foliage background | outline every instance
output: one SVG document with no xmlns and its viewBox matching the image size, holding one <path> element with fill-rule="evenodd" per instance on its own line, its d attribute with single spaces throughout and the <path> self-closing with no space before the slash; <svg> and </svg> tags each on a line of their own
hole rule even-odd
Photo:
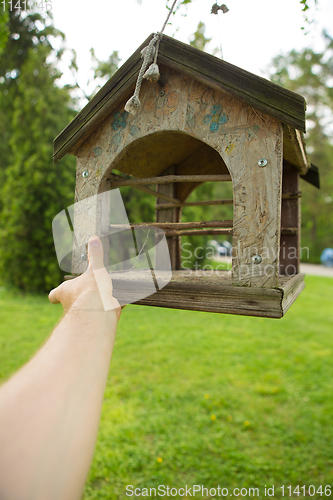
<svg viewBox="0 0 333 500">
<path fill-rule="evenodd" d="M 54 216 L 65 207 L 73 203 L 75 178 L 75 158 L 68 155 L 55 165 L 52 161 L 52 141 L 75 115 L 80 106 L 81 98 L 89 99 L 77 84 L 59 87 L 59 64 L 65 52 L 65 36 L 53 26 L 51 14 L 32 13 L 28 15 L 14 10 L 0 13 L 0 167 L 2 175 L 0 190 L 0 280 L 8 286 L 14 286 L 22 290 L 45 292 L 62 279 L 62 274 L 58 267 L 52 240 L 51 222 Z M 308 103 L 308 125 L 307 142 L 310 160 L 320 168 L 322 189 L 318 190 L 302 181 L 303 200 L 302 207 L 302 246 L 310 248 L 310 261 L 318 263 L 322 249 L 333 246 L 333 171 L 332 115 L 333 101 L 332 81 L 333 61 L 333 39 L 327 33 L 322 35 L 326 48 L 319 54 L 309 48 L 300 53 L 294 50 L 275 59 L 270 67 L 270 79 L 304 95 Z M 154 220 L 154 199 L 134 189 L 122 188 L 122 194 L 131 222 Z M 91 48 L 91 63 L 96 90 L 115 72 L 120 62 L 117 51 L 112 52 L 107 61 L 99 61 Z M 232 218 L 231 206 L 218 207 L 185 207 L 182 217 L 183 221 L 224 218 Z M 189 200 L 231 198 L 228 187 L 209 182 L 193 192 Z M 209 41 L 206 37 L 204 24 L 200 23 L 189 43 L 203 50 Z M 203 237 L 183 238 L 183 243 L 189 242 L 193 249 L 198 246 L 206 247 L 208 241 Z M 72 50 L 70 67 L 74 77 L 77 73 L 76 53 Z M 191 265 L 198 264 L 202 266 L 206 263 L 202 256 L 192 259 Z M 307 13 L 308 3 L 301 0 L 301 7 Z M 191 4 L 191 0 L 186 0 L 178 5 Z"/>
</svg>

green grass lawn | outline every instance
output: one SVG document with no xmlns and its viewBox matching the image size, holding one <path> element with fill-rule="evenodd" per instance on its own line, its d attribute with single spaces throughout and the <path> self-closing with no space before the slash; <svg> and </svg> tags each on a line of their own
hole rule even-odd
<svg viewBox="0 0 333 500">
<path fill-rule="evenodd" d="M 274 320 L 134 306 L 126 306 L 121 318 L 106 391 L 96 451 L 83 499 L 129 499 L 125 492 L 126 485 L 150 488 L 167 485 L 177 488 L 194 485 L 229 488 L 228 497 L 234 488 L 259 488 L 259 494 L 243 494 L 240 498 L 264 498 L 264 488 L 275 485 L 275 498 L 282 498 L 280 486 L 324 486 L 333 484 L 333 362 L 333 280 L 329 278 L 306 277 L 307 287 L 283 319 Z M 14 296 L 3 290 L 0 294 L 0 379 L 4 380 L 27 360 L 45 340 L 61 315 L 61 307 L 49 304 L 46 298 Z M 285 498 L 304 498 L 302 488 L 299 496 L 285 489 Z M 318 491 L 311 498 L 329 498 Z M 202 496 L 197 492 L 196 498 L 214 498 L 210 494 Z M 172 498 L 185 498 L 177 495 Z"/>
</svg>

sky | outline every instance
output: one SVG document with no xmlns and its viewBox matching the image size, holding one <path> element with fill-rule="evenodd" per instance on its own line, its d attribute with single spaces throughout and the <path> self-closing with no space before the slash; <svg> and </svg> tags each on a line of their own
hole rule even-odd
<svg viewBox="0 0 333 500">
<path fill-rule="evenodd" d="M 267 69 L 273 57 L 294 49 L 300 50 L 307 46 L 321 50 L 320 33 L 325 28 L 333 37 L 333 0 L 318 0 L 317 7 L 313 7 L 315 0 L 309 0 L 311 18 L 316 19 L 310 26 L 306 23 L 299 0 L 223 0 L 229 9 L 228 13 L 215 15 L 210 13 L 214 0 L 193 0 L 186 10 L 184 5 L 171 18 L 172 24 L 167 26 L 164 33 L 188 44 L 200 21 L 206 25 L 205 36 L 212 39 L 207 49 L 211 51 L 222 48 L 224 60 L 258 75 L 267 77 Z M 79 70 L 79 83 L 86 90 L 92 64 L 90 57 L 90 48 L 94 47 L 97 58 L 105 61 L 113 51 L 118 50 L 122 65 L 152 32 L 160 31 L 168 13 L 165 6 L 166 0 L 141 0 L 141 4 L 136 0 L 99 0 L 95 3 L 90 0 L 71 1 L 67 0 L 52 0 L 52 13 L 55 27 L 64 32 L 67 40 L 67 47 L 76 51 Z M 66 73 L 62 81 L 69 81 L 69 75 L 66 71 L 67 60 L 61 69 Z"/>
</svg>

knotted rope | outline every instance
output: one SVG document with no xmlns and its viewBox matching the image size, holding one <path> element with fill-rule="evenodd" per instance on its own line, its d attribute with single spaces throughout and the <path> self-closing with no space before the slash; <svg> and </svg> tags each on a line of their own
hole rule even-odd
<svg viewBox="0 0 333 500">
<path fill-rule="evenodd" d="M 154 35 L 154 36 L 147 46 L 141 52 L 143 60 L 137 80 L 133 96 L 128 100 L 125 106 L 125 110 L 133 115 L 137 113 L 141 103 L 139 97 L 142 82 L 144 78 L 148 79 L 151 81 L 158 81 L 160 77 L 159 69 L 157 62 L 158 51 L 161 39 L 165 28 L 178 0 L 174 0 L 173 4 L 163 25 L 162 30 Z M 148 63 L 152 63 L 148 68 L 147 70 Z"/>
</svg>

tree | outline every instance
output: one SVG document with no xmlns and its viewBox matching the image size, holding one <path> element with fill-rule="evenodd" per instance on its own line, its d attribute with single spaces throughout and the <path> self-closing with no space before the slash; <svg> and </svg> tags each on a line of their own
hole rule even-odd
<svg viewBox="0 0 333 500">
<path fill-rule="evenodd" d="M 319 0 L 295 0 L 299 3 L 303 13 L 304 13 L 304 20 L 306 25 L 310 25 L 312 21 L 310 20 L 309 16 L 309 12 L 313 13 L 315 10 Z M 192 2 L 192 0 L 183 0 L 177 2 L 173 10 L 173 14 L 177 14 L 175 13 L 184 6 L 185 6 L 187 13 L 187 8 Z M 166 9 L 170 10 L 174 0 L 166 0 Z M 137 0 L 140 5 L 143 0 Z M 302 29 L 306 29 L 303 26 Z M 214 0 L 212 2 L 212 6 L 213 4 Z"/>
<path fill-rule="evenodd" d="M 205 50 L 206 44 L 210 42 L 212 38 L 206 38 L 205 35 L 205 24 L 201 22 L 199 22 L 197 27 L 197 31 L 193 34 L 193 38 L 190 42 L 190 45 L 201 50 Z"/>
<path fill-rule="evenodd" d="M 9 32 L 7 25 L 9 16 L 8 12 L 5 10 L 1 10 L 0 13 L 0 57 L 4 51 L 6 45 L 8 40 Z"/>
<path fill-rule="evenodd" d="M 68 87 L 60 88 L 55 84 L 61 75 L 56 66 L 63 49 L 55 53 L 52 47 L 52 41 L 56 39 L 62 44 L 64 35 L 53 27 L 51 23 L 39 14 L 31 14 L 25 17 L 21 13 L 12 11 L 9 15 L 7 26 L 10 33 L 5 51 L 2 56 L 0 65 L 0 145 L 2 153 L 0 159 L 2 178 L 0 189 L 0 238 L 3 243 L 0 249 L 0 272 L 1 280 L 23 290 L 32 291 L 47 291 L 62 279 L 62 274 L 58 266 L 53 245 L 52 228 L 52 220 L 57 213 L 73 202 L 75 182 L 75 163 L 73 157 L 67 157 L 55 166 L 52 161 L 52 151 L 53 139 L 67 124 L 75 114 L 71 106 L 73 104 Z M 49 57 L 52 53 L 56 62 L 49 62 Z"/>
<path fill-rule="evenodd" d="M 303 95 L 307 102 L 307 125 L 308 131 L 306 140 L 310 161 L 320 168 L 321 191 L 302 181 L 302 245 L 310 248 L 310 260 L 319 262 L 320 254 L 325 247 L 333 247 L 333 212 L 332 208 L 333 198 L 333 153 L 332 128 L 333 91 L 331 82 L 333 69 L 333 40 L 328 34 L 324 34 L 323 38 L 325 45 L 324 51 L 318 53 L 309 48 L 302 52 L 292 51 L 286 55 L 277 57 L 273 61 L 271 71 L 271 79 L 275 82 Z"/>
</svg>

